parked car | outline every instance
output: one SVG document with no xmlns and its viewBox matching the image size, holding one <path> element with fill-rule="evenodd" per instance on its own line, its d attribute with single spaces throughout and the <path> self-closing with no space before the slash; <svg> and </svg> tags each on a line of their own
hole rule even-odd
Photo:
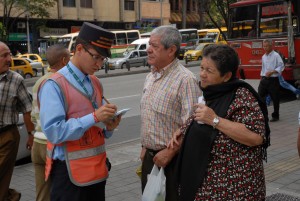
<svg viewBox="0 0 300 201">
<path fill-rule="evenodd" d="M 27 58 L 23 58 L 25 59 L 29 62 L 34 72 L 34 76 L 38 76 L 37 75 L 38 72 L 42 72 L 43 70 L 43 64 L 41 62 L 37 62 Z"/>
<path fill-rule="evenodd" d="M 31 152 L 28 150 L 26 146 L 28 137 L 28 133 L 24 122 L 23 116 L 24 115 L 20 113 L 19 115 L 19 119 L 18 124 L 17 124 L 20 135 L 20 140 L 19 147 L 16 160 L 19 160 L 24 158 L 30 156 Z"/>
<path fill-rule="evenodd" d="M 22 58 L 12 58 L 10 66 L 10 69 L 19 73 L 25 78 L 29 78 L 33 77 L 36 73 L 34 72 L 32 67 L 28 61 L 26 59 Z"/>
<path fill-rule="evenodd" d="M 185 51 L 186 53 L 189 50 L 193 50 L 197 47 L 199 43 L 199 39 L 192 39 L 188 41 L 186 46 L 180 47 L 178 58 L 179 60 L 180 58 L 180 60 L 184 58 Z"/>
<path fill-rule="evenodd" d="M 134 50 L 132 51 L 120 58 L 116 58 L 110 59 L 108 60 L 108 64 L 111 70 L 112 69 L 117 69 L 117 68 L 121 69 L 126 68 L 126 62 L 128 61 L 130 65 L 130 67 L 135 67 L 146 66 L 148 65 L 147 61 L 148 57 L 147 52 L 144 50 Z"/>
<path fill-rule="evenodd" d="M 213 43 L 200 43 L 196 48 L 195 50 L 189 50 L 184 53 L 184 59 L 190 61 L 195 61 L 200 60 L 202 59 L 202 55 L 203 49 L 207 46 L 211 44 L 215 44 Z"/>
<path fill-rule="evenodd" d="M 44 65 L 43 60 L 40 56 L 41 55 L 35 54 L 21 54 L 16 57 L 23 58 L 27 58 L 33 60 L 31 61 L 40 62 L 43 64 L 41 65 Z"/>
</svg>

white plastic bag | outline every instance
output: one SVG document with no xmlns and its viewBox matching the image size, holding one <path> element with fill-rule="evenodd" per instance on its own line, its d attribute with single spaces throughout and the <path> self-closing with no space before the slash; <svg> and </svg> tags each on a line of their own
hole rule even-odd
<svg viewBox="0 0 300 201">
<path fill-rule="evenodd" d="M 165 201 L 165 194 L 166 196 L 165 188 L 166 176 L 165 178 L 164 169 L 160 167 L 160 171 L 156 165 L 154 165 L 151 172 L 148 176 L 147 184 L 146 184 L 142 197 L 142 201 Z"/>
</svg>

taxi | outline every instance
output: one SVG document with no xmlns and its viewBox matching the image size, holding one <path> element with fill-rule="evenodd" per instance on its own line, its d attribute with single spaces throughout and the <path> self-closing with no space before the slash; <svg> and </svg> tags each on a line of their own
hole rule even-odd
<svg viewBox="0 0 300 201">
<path fill-rule="evenodd" d="M 215 44 L 213 43 L 201 43 L 196 47 L 197 48 L 193 50 L 189 50 L 184 53 L 184 60 L 191 61 L 203 60 L 202 59 L 202 55 L 203 49 L 207 46 L 211 44 Z"/>
<path fill-rule="evenodd" d="M 15 71 L 19 73 L 25 78 L 31 78 L 36 74 L 33 69 L 30 63 L 26 59 L 22 58 L 12 58 L 10 65 L 10 70 Z"/>
<path fill-rule="evenodd" d="M 19 54 L 21 55 L 17 55 L 17 57 L 21 58 L 25 58 L 32 59 L 30 60 L 37 62 L 41 62 L 44 66 L 43 59 L 39 56 L 41 55 L 35 54 Z"/>
</svg>

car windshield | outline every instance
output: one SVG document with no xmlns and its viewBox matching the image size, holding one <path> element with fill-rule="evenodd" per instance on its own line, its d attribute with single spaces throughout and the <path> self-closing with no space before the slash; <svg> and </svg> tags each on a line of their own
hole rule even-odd
<svg viewBox="0 0 300 201">
<path fill-rule="evenodd" d="M 126 52 L 128 53 L 129 52 L 136 49 L 138 45 L 139 44 L 130 44 L 125 51 Z"/>
<path fill-rule="evenodd" d="M 206 44 L 202 44 L 204 43 L 200 44 L 199 44 L 195 50 L 203 50 L 203 48 L 204 48 Z"/>
<path fill-rule="evenodd" d="M 35 62 L 31 60 L 32 59 L 24 58 L 26 60 L 30 63 L 31 63 Z"/>
</svg>

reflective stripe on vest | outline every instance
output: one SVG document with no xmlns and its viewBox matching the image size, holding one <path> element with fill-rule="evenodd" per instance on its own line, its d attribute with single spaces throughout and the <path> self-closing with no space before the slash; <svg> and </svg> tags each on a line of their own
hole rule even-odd
<svg viewBox="0 0 300 201">
<path fill-rule="evenodd" d="M 73 152 L 69 152 L 67 153 L 69 161 L 70 160 L 74 160 L 84 158 L 95 156 L 105 152 L 106 151 L 105 149 L 105 145 L 101 145 L 103 146 L 96 147 L 91 149 L 75 151 Z"/>
</svg>

